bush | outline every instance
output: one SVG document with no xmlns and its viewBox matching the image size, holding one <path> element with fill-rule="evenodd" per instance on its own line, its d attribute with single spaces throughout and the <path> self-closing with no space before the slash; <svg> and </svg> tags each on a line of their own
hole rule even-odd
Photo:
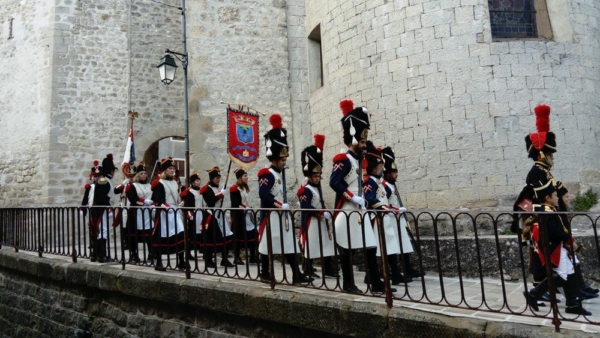
<svg viewBox="0 0 600 338">
<path fill-rule="evenodd" d="M 588 211 L 597 203 L 598 199 L 598 195 L 591 190 L 589 190 L 584 194 L 578 193 L 574 199 L 572 204 L 573 206 L 573 210 L 577 212 L 583 212 Z"/>
</svg>

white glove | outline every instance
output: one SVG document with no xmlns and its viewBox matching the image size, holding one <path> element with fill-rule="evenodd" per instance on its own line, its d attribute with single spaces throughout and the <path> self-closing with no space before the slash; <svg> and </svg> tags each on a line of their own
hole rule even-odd
<svg viewBox="0 0 600 338">
<path fill-rule="evenodd" d="M 362 208 L 365 208 L 365 201 L 362 197 L 355 195 L 353 197 L 352 195 L 351 201 L 355 203 Z"/>
<path fill-rule="evenodd" d="M 404 207 L 399 207 L 397 211 L 398 213 L 402 213 L 407 211 L 408 210 Z"/>
<path fill-rule="evenodd" d="M 323 216 L 325 220 L 330 220 L 332 217 L 331 213 L 328 211 L 324 211 Z"/>
<path fill-rule="evenodd" d="M 145 199 L 143 203 L 145 206 L 149 206 L 153 204 L 153 201 L 149 199 Z"/>
<path fill-rule="evenodd" d="M 221 193 L 224 197 L 227 196 L 228 190 L 224 189 L 221 189 L 220 193 L 221 191 Z"/>
<path fill-rule="evenodd" d="M 281 205 L 281 209 L 290 209 L 289 205 L 288 203 L 284 203 Z"/>
<path fill-rule="evenodd" d="M 114 216 L 113 212 L 109 212 L 108 215 L 109 220 L 112 220 Z"/>
<path fill-rule="evenodd" d="M 126 185 L 129 184 L 130 180 L 129 179 L 125 179 L 122 183 L 122 185 Z"/>
</svg>

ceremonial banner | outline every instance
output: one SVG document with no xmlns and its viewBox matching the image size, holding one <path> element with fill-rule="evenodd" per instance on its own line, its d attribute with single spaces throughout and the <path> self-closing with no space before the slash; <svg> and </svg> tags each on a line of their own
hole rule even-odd
<svg viewBox="0 0 600 338">
<path fill-rule="evenodd" d="M 121 165 L 122 171 L 127 177 L 129 176 L 131 171 L 130 166 L 134 165 L 135 160 L 136 160 L 135 156 L 134 137 L 133 122 L 133 118 L 131 121 L 130 128 L 128 136 L 126 143 L 126 147 L 122 163 Z"/>
<path fill-rule="evenodd" d="M 228 106 L 227 111 L 228 123 L 227 127 L 228 139 L 228 151 L 231 161 L 238 165 L 247 169 L 253 168 L 257 163 L 259 155 L 259 119 L 258 115 L 240 110 L 235 110 Z"/>
</svg>

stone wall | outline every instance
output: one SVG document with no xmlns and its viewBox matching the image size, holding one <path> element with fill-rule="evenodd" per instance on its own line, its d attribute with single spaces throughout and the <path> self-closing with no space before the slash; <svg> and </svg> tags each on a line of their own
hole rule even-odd
<svg viewBox="0 0 600 338">
<path fill-rule="evenodd" d="M 399 307 L 388 308 L 383 304 L 360 302 L 333 297 L 324 297 L 280 289 L 271 292 L 268 288 L 223 282 L 206 279 L 193 279 L 116 269 L 112 267 L 72 263 L 13 252 L 8 247 L 0 250 L 0 311 L 4 314 L 0 319 L 0 335 L 14 337 L 234 337 L 378 337 L 405 336 L 421 337 L 442 336 L 479 337 L 501 336 L 506 337 L 530 337 L 532 328 L 527 325 L 501 323 L 466 317 L 459 320 L 453 317 Z M 549 327 L 534 327 L 540 335 L 548 335 L 554 330 Z M 580 332 L 563 330 L 564 334 L 571 336 L 581 336 Z"/>
<path fill-rule="evenodd" d="M 291 0 L 223 1 L 203 0 L 187 2 L 188 51 L 190 55 L 189 82 L 191 169 L 201 171 L 216 165 L 227 168 L 225 108 L 220 101 L 249 105 L 266 113 L 280 112 L 290 133 L 289 191 L 294 191 L 301 180 L 301 169 L 295 158 L 316 133 L 326 134 L 326 162 L 342 148 L 339 101 L 348 97 L 373 112 L 371 135 L 376 144 L 394 147 L 401 174 L 399 185 L 406 204 L 412 208 L 508 207 L 522 186 L 531 161 L 526 158 L 523 137 L 534 129 L 533 106 L 543 102 L 553 107 L 552 124 L 559 146 L 554 174 L 576 191 L 580 188 L 600 188 L 597 140 L 600 126 L 598 88 L 599 73 L 598 4 L 595 0 L 546 0 L 555 41 L 533 40 L 492 41 L 487 0 L 330 0 Z M 4 0 L 0 10 L 0 75 L 6 85 L 0 99 L 4 143 L 0 147 L 0 205 L 77 204 L 92 161 L 113 152 L 117 166 L 122 158 L 128 126 L 127 110 L 138 110 L 140 117 L 136 122 L 136 155 L 139 161 L 158 139 L 184 135 L 182 67 L 170 87 L 160 84 L 155 66 L 166 48 L 181 52 L 181 10 L 150 0 L 75 1 L 71 0 L 37 1 L 35 6 Z M 310 93 L 308 36 L 318 24 L 321 28 L 324 86 Z M 331 165 L 326 164 L 323 184 L 327 186 Z M 261 118 L 261 135 L 269 129 L 267 119 Z M 256 187 L 256 168 L 250 172 L 252 186 Z M 15 36 L 8 40 L 11 17 Z M 328 201 L 334 198 L 330 189 L 325 189 Z M 268 164 L 263 157 L 257 166 Z"/>
<path fill-rule="evenodd" d="M 2 1 L 0 7 L 0 75 L 2 86 L 0 97 L 0 132 L 4 140 L 0 144 L 0 206 L 24 205 L 34 203 L 40 203 L 48 177 L 47 170 L 48 161 L 47 148 L 51 78 L 52 68 L 49 64 L 52 54 L 50 47 L 56 35 L 48 21 L 55 13 L 49 1 L 45 1 L 33 6 L 24 2 L 12 1 Z M 28 191 L 23 190 L 28 186 Z"/>
<path fill-rule="evenodd" d="M 128 129 L 127 111 L 134 110 L 141 114 L 135 122 L 136 156 L 138 160 L 144 159 L 146 150 L 163 137 L 184 136 L 183 109 L 183 77 L 181 63 L 174 84 L 165 86 L 160 83 L 156 66 L 166 48 L 182 53 L 181 34 L 181 12 L 178 8 L 147 0 L 133 2 L 117 0 L 99 3 L 95 1 L 56 0 L 32 10 L 16 4 L 2 9 L 2 36 L 7 35 L 8 18 L 22 12 L 28 15 L 37 14 L 36 30 L 19 26 L 23 20 L 17 15 L 15 37 L 3 50 L 4 55 L 27 55 L 32 60 L 15 58 L 19 63 L 18 71 L 6 76 L 10 82 L 23 83 L 22 94 L 1 96 L 9 109 L 2 111 L 9 124 L 5 134 L 11 134 L 0 164 L 2 189 L 4 205 L 22 205 L 27 201 L 43 204 L 73 205 L 78 203 L 93 160 L 102 160 L 106 154 L 113 153 L 117 167 L 121 161 Z M 269 115 L 276 111 L 284 115 L 284 127 L 293 130 L 289 69 L 287 9 L 285 1 L 265 1 L 242 4 L 236 1 L 187 1 L 188 51 L 190 55 L 189 82 L 189 112 L 191 169 L 201 171 L 217 165 L 226 168 L 228 161 L 225 138 L 225 106 L 218 102 L 245 103 Z M 296 186 L 294 154 L 306 145 L 298 135 L 289 139 L 292 150 L 288 179 L 291 191 Z M 24 108 L 29 109 L 45 109 L 47 119 L 16 115 Z M 44 77 L 35 77 L 44 65 L 47 70 L 47 86 L 36 85 Z M 37 33 L 54 32 L 45 45 L 35 39 Z M 302 73 L 301 69 L 294 72 L 294 86 L 301 89 Z M 42 53 L 14 43 L 24 40 L 31 44 L 31 48 L 45 49 L 46 57 Z M 41 130 L 29 127 L 25 133 L 25 124 L 17 125 L 18 121 L 30 121 Z M 261 120 L 261 136 L 269 129 L 267 118 Z M 33 67 L 30 74 L 21 71 L 28 62 L 40 67 Z M 34 96 L 29 89 L 37 86 L 46 91 Z M 36 197 L 28 197 L 36 193 L 30 187 L 44 186 Z M 44 176 L 29 184 L 36 172 L 42 172 Z M 302 5 L 293 10 L 296 17 L 302 15 Z M 307 106 L 296 103 L 293 108 L 299 112 Z M 26 97 L 40 98 L 47 101 L 21 100 Z M 12 64 L 1 63 L 4 72 Z M 267 165 L 264 158 L 258 166 Z M 256 170 L 250 173 L 254 181 Z M 17 76 L 28 80 L 19 82 Z M 123 179 L 118 173 L 115 181 Z M 300 48 L 305 39 L 299 39 Z M 29 192 L 21 191 L 27 185 Z"/>
<path fill-rule="evenodd" d="M 593 0 L 565 1 L 548 1 L 552 26 L 572 28 L 572 39 L 566 34 L 560 35 L 560 41 L 528 40 L 492 41 L 487 0 L 328 1 L 326 7 L 319 0 L 306 0 L 305 36 L 315 27 L 321 25 L 325 85 L 310 96 L 311 122 L 314 132 L 339 133 L 341 113 L 338 104 L 341 99 L 348 98 L 368 108 L 372 114 L 370 138 L 378 145 L 389 145 L 395 149 L 400 172 L 400 191 L 407 205 L 414 208 L 505 207 L 510 205 L 524 184 L 524 178 L 531 164 L 525 151 L 524 136 L 535 129 L 533 109 L 539 102 L 552 106 L 551 127 L 557 136 L 558 150 L 554 175 L 577 191 L 579 184 L 597 183 L 599 150 L 597 146 L 600 122 L 598 111 L 600 78 L 598 29 L 599 3 Z M 339 151 L 342 139 L 330 136 L 325 154 L 327 158 Z M 563 11 L 552 11 L 555 7 L 568 9 L 568 15 Z M 332 167 L 326 166 L 326 177 Z"/>
</svg>

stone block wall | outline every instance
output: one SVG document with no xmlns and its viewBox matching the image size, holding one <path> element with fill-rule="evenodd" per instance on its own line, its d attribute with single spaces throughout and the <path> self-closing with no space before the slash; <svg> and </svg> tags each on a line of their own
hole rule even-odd
<svg viewBox="0 0 600 338">
<path fill-rule="evenodd" d="M 0 206 L 23 205 L 40 202 L 45 191 L 48 178 L 47 168 L 48 164 L 47 148 L 50 99 L 48 95 L 51 84 L 52 69 L 49 64 L 52 43 L 55 33 L 49 23 L 49 19 L 55 14 L 52 6 L 46 1 L 34 6 L 25 2 L 3 1 L 0 7 L 0 76 L 1 82 L 0 107 L 0 130 L 3 140 L 0 144 Z"/>
<path fill-rule="evenodd" d="M 2 112 L 4 133 L 10 135 L 8 143 L 0 148 L 3 152 L 0 160 L 2 205 L 12 206 L 30 203 L 49 205 L 78 205 L 93 160 L 101 160 L 111 152 L 118 167 L 122 159 L 128 127 L 127 111 L 136 110 L 141 114 L 135 122 L 136 156 L 138 161 L 144 159 L 146 150 L 162 138 L 173 136 L 184 137 L 183 106 L 183 76 L 180 62 L 175 81 L 169 87 L 160 83 L 156 67 L 166 48 L 182 53 L 181 34 L 181 9 L 151 1 L 90 1 L 54 0 L 31 8 L 16 4 L 2 7 L 2 37 L 7 38 L 9 17 L 15 17 L 15 37 L 0 47 L 4 57 L 0 64 L 7 83 L 19 83 L 23 88 L 1 95 L 5 108 Z M 290 89 L 287 10 L 285 1 L 264 1 L 242 4 L 235 1 L 188 1 L 186 6 L 188 52 L 190 56 L 189 79 L 189 112 L 191 169 L 203 171 L 216 165 L 227 167 L 225 108 L 219 101 L 247 104 L 268 114 L 279 111 L 284 117 L 284 125 L 294 136 Z M 303 72 L 294 70 L 295 92 L 302 93 Z M 293 154 L 301 150 L 296 135 L 289 139 L 292 150 L 290 167 L 294 168 Z M 298 5 L 293 10 L 292 28 L 302 15 L 302 6 Z M 261 118 L 261 136 L 269 129 L 267 118 Z M 296 181 L 293 168 L 288 176 L 291 191 Z M 35 109 L 45 112 L 43 116 L 22 114 Z M 295 103 L 294 110 L 306 109 L 306 104 Z M 268 163 L 262 158 L 259 168 Z M 123 178 L 118 172 L 115 183 Z M 32 27 L 21 26 L 30 21 Z M 9 74 L 10 65 L 16 71 Z M 250 175 L 255 182 L 255 170 Z"/>
<path fill-rule="evenodd" d="M 599 151 L 597 146 L 600 122 L 598 92 L 600 83 L 598 25 L 600 3 L 590 0 L 549 2 L 550 19 L 555 29 L 572 27 L 572 37 L 556 34 L 560 41 L 530 40 L 493 41 L 491 33 L 487 0 L 328 1 L 325 7 L 319 0 L 307 0 L 306 5 L 306 36 L 316 25 L 321 24 L 325 86 L 310 95 L 312 130 L 330 135 L 325 154 L 330 158 L 342 147 L 339 101 L 347 97 L 372 112 L 370 137 L 377 145 L 394 147 L 400 172 L 399 187 L 407 205 L 412 208 L 509 207 L 524 184 L 524 178 L 532 163 L 526 156 L 524 136 L 535 129 L 533 107 L 544 102 L 552 107 L 551 128 L 556 134 L 559 150 L 555 157 L 554 176 L 570 185 L 573 191 L 597 177 Z M 551 11 L 558 4 L 568 9 L 568 13 Z M 325 165 L 327 178 L 332 166 Z"/>
<path fill-rule="evenodd" d="M 464 317 L 459 320 L 455 317 L 396 306 L 389 309 L 382 303 L 359 302 L 338 297 L 327 297 L 300 292 L 302 288 L 270 290 L 264 287 L 215 281 L 211 279 L 184 279 L 180 277 L 116 269 L 112 267 L 72 263 L 13 252 L 5 247 L 0 253 L 0 335 L 11 337 L 196 337 L 376 337 L 407 336 L 423 337 L 442 336 L 479 337 L 485 336 L 530 337 L 532 328 L 523 324 L 506 325 L 500 322 Z M 541 335 L 551 334 L 551 327 L 535 327 Z M 563 330 L 569 335 L 578 336 L 578 332 Z"/>
</svg>

